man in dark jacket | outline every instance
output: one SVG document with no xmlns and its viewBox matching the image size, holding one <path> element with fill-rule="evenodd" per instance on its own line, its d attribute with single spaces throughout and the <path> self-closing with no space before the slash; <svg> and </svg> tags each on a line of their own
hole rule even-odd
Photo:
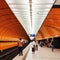
<svg viewBox="0 0 60 60">
<path fill-rule="evenodd" d="M 52 39 L 51 43 L 52 53 L 54 50 L 54 41 Z"/>
</svg>

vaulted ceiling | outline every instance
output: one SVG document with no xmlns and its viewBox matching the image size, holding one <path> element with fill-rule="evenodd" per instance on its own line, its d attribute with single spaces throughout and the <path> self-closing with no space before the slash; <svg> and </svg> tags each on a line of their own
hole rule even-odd
<svg viewBox="0 0 60 60">
<path fill-rule="evenodd" d="M 4 0 L 0 0 L 0 41 L 3 40 L 19 40 L 21 38 L 25 39 L 29 39 L 29 38 L 26 32 L 22 26 L 19 22 L 16 17 L 8 6 L 6 2 Z"/>
<path fill-rule="evenodd" d="M 46 17 L 48 13 L 53 5 L 55 1 L 56 0 L 45 0 L 47 1 L 43 0 L 6 0 L 6 1 L 8 5 L 11 9 L 17 18 L 18 20 L 22 25 L 30 38 L 32 39 L 35 38 L 29 35 L 34 35 L 32 34 L 36 35 L 38 31 Z"/>
<path fill-rule="evenodd" d="M 38 0 L 25 0 L 21 1 L 23 0 L 19 1 L 23 4 L 17 4 L 18 3 L 20 2 L 17 2 L 17 0 L 16 1 L 16 2 L 15 1 L 13 5 L 13 3 L 9 3 L 10 7 L 8 5 L 6 2 L 7 1 L 9 1 L 7 0 L 0 0 L 0 40 L 17 40 L 21 38 L 26 39 L 27 39 L 28 41 L 29 37 L 28 35 L 32 33 L 32 34 L 36 34 L 37 33 L 37 35 L 35 37 L 35 39 L 47 38 L 52 37 L 58 35 L 56 36 L 60 36 L 60 8 L 52 8 L 50 12 L 50 8 L 51 8 L 55 0 L 53 0 L 53 2 L 49 2 L 47 3 L 48 0 L 46 2 L 46 3 L 40 0 L 36 1 Z M 58 1 L 54 4 L 59 4 L 59 0 L 56 0 Z M 9 0 L 10 1 L 10 2 L 14 0 Z M 41 1 L 42 3 L 43 4 L 40 3 Z M 16 4 L 16 5 L 15 7 L 15 2 Z M 47 4 L 50 3 L 52 4 Z M 49 14 L 47 13 L 49 12 Z M 27 6 L 28 5 L 30 6 Z M 13 9 L 10 9 L 11 8 Z M 48 14 L 48 17 L 47 15 Z"/>
<path fill-rule="evenodd" d="M 45 20 L 38 32 L 35 38 L 37 40 L 42 39 L 51 38 L 56 36 L 56 37 L 60 36 L 60 8 L 52 8 Z"/>
</svg>

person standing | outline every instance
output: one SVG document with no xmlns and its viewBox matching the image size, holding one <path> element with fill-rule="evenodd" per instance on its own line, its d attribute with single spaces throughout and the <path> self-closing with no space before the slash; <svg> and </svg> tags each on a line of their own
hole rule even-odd
<svg viewBox="0 0 60 60">
<path fill-rule="evenodd" d="M 22 52 L 23 48 L 22 50 L 23 46 L 23 45 L 21 41 L 22 40 L 19 40 L 18 45 L 19 56 L 22 55 L 23 55 L 23 50 Z"/>
<path fill-rule="evenodd" d="M 38 50 L 38 41 L 36 41 L 35 51 L 36 50 Z"/>
<path fill-rule="evenodd" d="M 51 43 L 52 53 L 54 50 L 54 44 L 53 37 Z"/>
</svg>

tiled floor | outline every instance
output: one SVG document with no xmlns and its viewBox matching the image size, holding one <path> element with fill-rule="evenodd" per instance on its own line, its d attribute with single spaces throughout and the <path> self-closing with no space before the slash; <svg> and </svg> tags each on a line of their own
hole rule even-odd
<svg viewBox="0 0 60 60">
<path fill-rule="evenodd" d="M 38 47 L 38 51 L 35 51 L 35 54 L 32 53 L 31 48 L 30 49 L 28 54 L 27 55 L 26 59 L 24 60 L 60 60 L 60 49 L 55 49 L 53 53 L 51 50 L 51 48 L 43 47 Z"/>
</svg>

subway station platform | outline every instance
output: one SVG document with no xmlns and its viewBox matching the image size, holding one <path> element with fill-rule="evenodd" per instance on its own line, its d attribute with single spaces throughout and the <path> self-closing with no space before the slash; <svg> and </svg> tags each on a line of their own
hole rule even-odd
<svg viewBox="0 0 60 60">
<path fill-rule="evenodd" d="M 33 52 L 32 54 L 32 47 L 30 43 L 31 42 L 34 40 L 39 42 L 39 41 L 43 41 L 45 42 L 46 40 L 46 44 L 50 44 L 52 40 L 53 41 L 55 42 L 52 45 L 56 46 L 54 47 L 56 48 L 60 48 L 60 0 L 0 0 L 0 60 L 60 60 L 60 49 L 56 49 L 55 49 L 53 53 L 51 49 L 51 48 L 46 47 L 44 46 L 45 47 L 40 47 L 39 45 L 38 50 L 39 51 L 35 51 L 35 55 Z M 22 43 L 23 47 L 22 45 L 23 51 L 23 56 L 19 56 L 18 54 L 19 50 L 18 52 L 18 46 L 21 46 Z"/>
<path fill-rule="evenodd" d="M 24 60 L 60 60 L 60 49 L 54 49 L 54 52 L 52 52 L 51 48 L 43 47 L 38 46 L 38 51 L 35 51 L 35 53 L 32 53 L 31 46 L 28 47 L 30 47 L 28 52 L 27 55 Z M 22 57 L 18 55 L 12 60 L 21 60 L 20 57 Z M 23 52 L 23 54 L 24 54 L 24 53 Z M 22 60 L 23 60 L 23 59 L 22 58 Z"/>
</svg>

